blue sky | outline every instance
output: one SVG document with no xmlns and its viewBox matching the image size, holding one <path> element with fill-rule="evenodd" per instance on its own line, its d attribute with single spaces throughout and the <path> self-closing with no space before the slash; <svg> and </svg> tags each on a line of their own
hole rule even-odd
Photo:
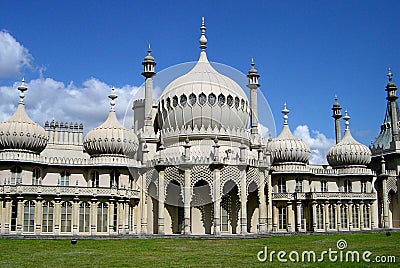
<svg viewBox="0 0 400 268">
<path fill-rule="evenodd" d="M 141 61 L 146 54 L 147 44 L 151 43 L 158 71 L 179 63 L 197 60 L 199 51 L 198 44 L 200 22 L 203 15 L 206 19 L 208 46 L 207 51 L 209 60 L 226 64 L 246 73 L 253 56 L 261 77 L 261 88 L 269 103 L 275 117 L 278 133 L 282 123 L 280 111 L 285 100 L 291 112 L 289 122 L 293 131 L 298 125 L 307 125 L 312 135 L 317 131 L 332 139 L 334 135 L 331 111 L 334 95 L 338 95 L 342 108 L 350 110 L 352 135 L 358 140 L 368 145 L 377 135 L 384 117 L 386 104 L 384 88 L 387 82 L 387 68 L 391 66 L 395 82 L 400 83 L 400 66 L 399 1 L 78 1 L 12 1 L 4 0 L 0 10 L 0 30 L 8 33 L 28 51 L 30 56 L 29 67 L 20 67 L 18 71 L 0 78 L 0 87 L 9 88 L 23 76 L 29 81 L 47 78 L 62 85 L 53 88 L 73 88 L 77 91 L 89 88 L 86 84 L 97 80 L 103 87 L 113 85 L 119 88 L 133 88 L 143 83 Z M 41 112 L 32 110 L 33 115 Z M 3 98 L 2 104 L 9 99 Z M 100 97 L 93 93 L 93 98 Z M 0 111 L 7 113 L 7 108 Z"/>
</svg>

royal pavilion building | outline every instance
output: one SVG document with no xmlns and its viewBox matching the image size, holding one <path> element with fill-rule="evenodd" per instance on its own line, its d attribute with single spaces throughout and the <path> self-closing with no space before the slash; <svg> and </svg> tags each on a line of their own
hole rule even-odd
<svg viewBox="0 0 400 268">
<path fill-rule="evenodd" d="M 303 141 L 295 137 L 289 127 L 289 110 L 285 103 L 283 110 L 282 130 L 276 138 L 264 139 L 259 133 L 257 93 L 260 89 L 258 72 L 253 61 L 247 75 L 248 81 L 247 88 L 243 88 L 231 78 L 218 72 L 209 62 L 206 51 L 207 43 L 204 20 L 201 29 L 199 59 L 190 71 L 169 83 L 157 100 L 153 100 L 153 80 L 156 62 L 150 50 L 142 63 L 145 89 L 145 98 L 133 102 L 133 129 L 127 129 L 119 122 L 114 107 L 119 104 L 113 89 L 110 95 L 110 111 L 101 111 L 106 119 L 104 123 L 84 134 L 82 124 L 74 123 L 46 122 L 43 127 L 30 119 L 25 108 L 24 99 L 27 88 L 23 81 L 19 87 L 20 99 L 15 114 L 0 124 L 0 232 L 2 236 L 108 236 L 166 234 L 203 235 L 245 234 L 358 231 L 400 227 L 399 180 L 400 166 L 399 111 L 395 86 L 390 69 L 388 74 L 386 115 L 378 137 L 369 148 L 352 138 L 347 111 L 342 115 L 342 108 L 336 100 L 332 108 L 337 143 L 327 152 L 327 165 L 310 165 L 310 147 Z M 345 131 L 341 138 L 340 119 L 345 119 Z"/>
</svg>

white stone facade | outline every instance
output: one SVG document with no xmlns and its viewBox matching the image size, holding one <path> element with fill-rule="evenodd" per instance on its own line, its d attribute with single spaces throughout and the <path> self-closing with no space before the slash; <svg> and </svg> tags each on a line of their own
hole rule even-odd
<svg viewBox="0 0 400 268">
<path fill-rule="evenodd" d="M 398 176 L 400 169 L 396 148 L 399 144 L 398 134 L 390 132 L 389 137 L 395 136 L 391 146 L 386 148 L 382 137 L 372 148 L 372 163 L 370 149 L 351 138 L 347 113 L 345 135 L 341 141 L 337 121 L 341 118 L 340 105 L 336 102 L 333 109 L 336 122 L 337 143 L 327 155 L 330 165 L 309 165 L 310 149 L 305 142 L 296 138 L 290 131 L 286 104 L 283 110 L 283 130 L 277 138 L 266 141 L 258 135 L 257 107 L 258 73 L 253 63 L 248 75 L 249 100 L 241 87 L 229 78 L 218 73 L 207 61 L 205 28 L 203 20 L 199 61 L 192 71 L 172 82 L 156 102 L 152 96 L 152 78 L 155 74 L 155 62 L 150 50 L 143 62 L 145 82 L 145 99 L 134 101 L 133 108 L 135 112 L 133 130 L 127 130 L 119 123 L 114 110 L 116 94 L 110 93 L 111 107 L 106 121 L 83 137 L 83 125 L 75 123 L 46 122 L 43 128 L 31 121 L 25 111 L 23 99 L 27 87 L 20 86 L 21 98 L 16 114 L 8 120 L 0 124 L 0 233 L 5 236 L 10 235 L 70 236 L 163 234 L 212 235 L 284 232 L 334 232 L 399 227 Z M 397 106 L 396 99 L 392 96 L 388 99 L 389 115 Z M 389 129 L 391 125 L 382 128 L 381 134 Z"/>
</svg>

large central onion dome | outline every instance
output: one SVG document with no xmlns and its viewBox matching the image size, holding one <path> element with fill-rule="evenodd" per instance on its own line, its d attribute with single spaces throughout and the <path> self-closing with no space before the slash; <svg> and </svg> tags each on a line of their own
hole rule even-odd
<svg viewBox="0 0 400 268">
<path fill-rule="evenodd" d="M 310 147 L 303 141 L 295 137 L 290 130 L 288 123 L 288 115 L 289 111 L 286 107 L 286 102 L 282 111 L 284 115 L 284 124 L 281 132 L 278 137 L 274 139 L 267 144 L 267 148 L 270 152 L 273 159 L 273 164 L 286 163 L 300 163 L 305 164 L 309 162 L 310 156 Z"/>
<path fill-rule="evenodd" d="M 217 72 L 211 65 L 207 58 L 205 50 L 207 41 L 205 34 L 204 18 L 201 28 L 202 34 L 200 40 L 200 47 L 202 50 L 198 61 L 194 67 L 186 74 L 178 78 L 169 84 L 165 89 L 160 98 L 158 111 L 159 115 L 159 126 L 163 129 L 181 129 L 182 127 L 189 128 L 212 127 L 247 128 L 249 123 L 250 113 L 248 98 L 242 88 L 234 81 L 228 77 Z"/>
<path fill-rule="evenodd" d="M 352 136 L 349 128 L 349 124 L 348 120 L 350 119 L 346 110 L 344 118 L 342 119 L 346 120 L 346 127 L 344 136 L 342 140 L 337 144 L 330 149 L 327 154 L 327 160 L 329 164 L 333 167 L 337 167 L 346 166 L 352 165 L 365 166 L 369 164 L 371 160 L 371 153 L 370 149 L 366 146 L 356 141 Z"/>
<path fill-rule="evenodd" d="M 108 117 L 104 123 L 90 131 L 89 131 L 84 140 L 84 145 L 85 149 L 89 154 L 90 156 L 117 155 L 131 157 L 134 155 L 138 147 L 138 139 L 135 133 L 123 127 L 118 120 L 114 108 L 117 96 L 114 92 L 114 87 L 109 97 L 111 100 L 111 108 Z"/>
<path fill-rule="evenodd" d="M 24 93 L 28 88 L 24 84 L 24 80 L 22 80 L 22 84 L 18 88 L 20 91 L 20 100 L 16 112 L 10 118 L 5 121 L 0 123 L 0 150 L 21 150 L 35 153 L 39 153 L 44 150 L 47 144 L 48 137 L 43 127 L 32 121 L 26 113 L 23 99 L 24 97 Z"/>
</svg>

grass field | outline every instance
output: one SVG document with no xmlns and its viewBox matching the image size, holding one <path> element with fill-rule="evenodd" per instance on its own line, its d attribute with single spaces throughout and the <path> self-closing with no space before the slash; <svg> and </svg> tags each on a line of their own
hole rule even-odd
<svg viewBox="0 0 400 268">
<path fill-rule="evenodd" d="M 274 236 L 263 238 L 248 238 L 244 239 L 236 238 L 225 239 L 167 238 L 129 239 L 90 240 L 78 240 L 77 245 L 72 245 L 69 240 L 34 240 L 12 239 L 0 239 L 0 267 L 400 267 L 400 232 L 392 232 L 390 236 L 380 233 L 337 234 L 319 235 Z M 291 262 L 286 254 L 287 263 L 279 262 L 275 253 L 272 264 L 269 260 L 263 262 L 257 261 L 257 253 L 268 246 L 268 256 L 272 250 L 289 252 L 296 251 L 301 255 L 303 251 L 315 251 L 317 259 L 321 256 L 321 252 L 330 248 L 339 251 L 336 242 L 343 238 L 347 243 L 347 248 L 342 250 L 344 254 L 348 251 L 359 251 L 361 260 L 363 251 L 371 251 L 370 263 L 361 261 L 359 262 L 347 263 L 343 261 L 330 262 L 328 255 L 325 255 L 325 261 L 312 263 L 308 262 Z M 378 255 L 383 256 L 396 256 L 396 263 L 385 264 L 373 262 Z"/>
</svg>

